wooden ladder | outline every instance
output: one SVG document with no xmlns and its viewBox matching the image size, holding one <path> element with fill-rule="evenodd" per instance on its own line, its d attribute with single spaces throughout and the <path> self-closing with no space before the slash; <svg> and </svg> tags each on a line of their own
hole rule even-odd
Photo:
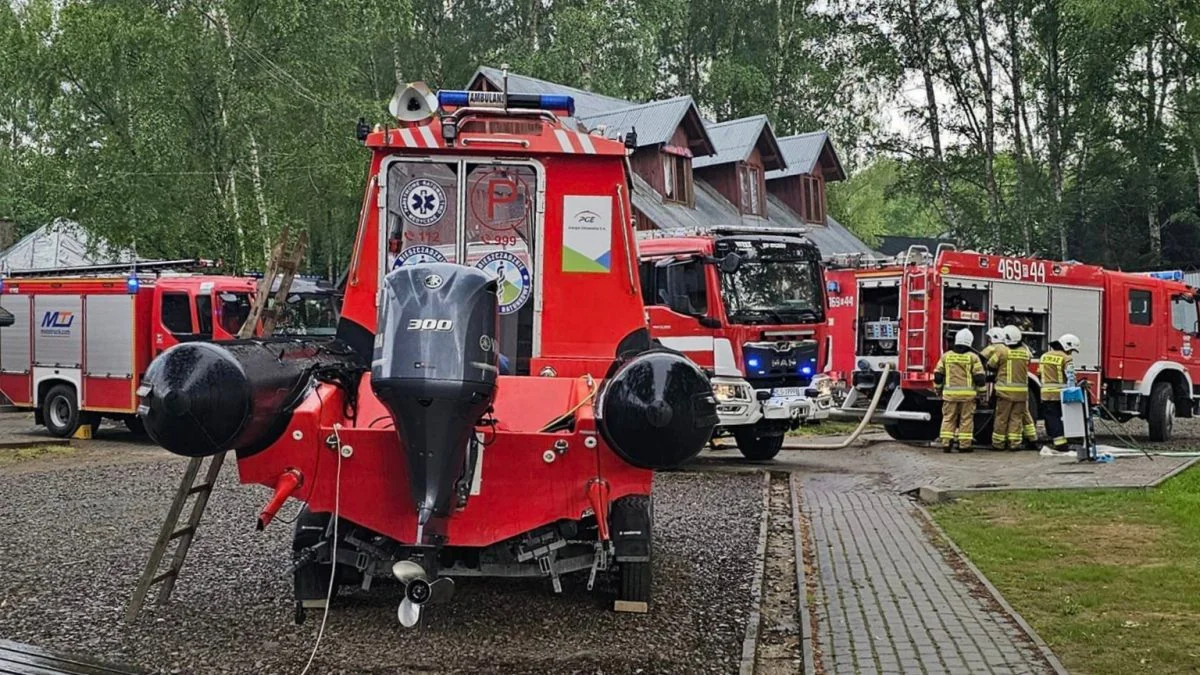
<svg viewBox="0 0 1200 675">
<path fill-rule="evenodd" d="M 162 582 L 156 602 L 163 605 L 169 599 L 194 539 L 227 453 L 223 452 L 209 458 L 199 457 L 190 459 L 153 549 L 125 613 L 126 624 L 134 621 L 140 612 L 152 587 Z M 269 336 L 273 331 L 280 311 L 283 307 L 307 245 L 307 232 L 302 232 L 295 242 L 289 243 L 288 229 L 284 228 L 279 241 L 273 248 L 267 269 L 259 283 L 250 314 L 238 333 L 238 339 L 254 337 L 256 325 L 262 325 L 262 336 Z M 163 572 L 159 570 L 173 540 L 177 541 L 169 568 Z M 185 527 L 178 526 L 187 501 L 195 496 Z M 200 483 L 195 482 L 207 458 L 208 466 Z M 280 282 L 278 290 L 271 299 L 271 291 L 277 278 Z"/>
</svg>

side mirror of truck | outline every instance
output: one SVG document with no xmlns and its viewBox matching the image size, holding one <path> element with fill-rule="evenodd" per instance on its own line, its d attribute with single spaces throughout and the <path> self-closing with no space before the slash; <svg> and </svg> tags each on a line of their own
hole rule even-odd
<svg viewBox="0 0 1200 675">
<path fill-rule="evenodd" d="M 740 268 L 741 262 L 741 257 L 735 253 L 731 252 L 720 259 L 719 264 L 720 271 L 727 274 L 735 273 Z"/>
</svg>

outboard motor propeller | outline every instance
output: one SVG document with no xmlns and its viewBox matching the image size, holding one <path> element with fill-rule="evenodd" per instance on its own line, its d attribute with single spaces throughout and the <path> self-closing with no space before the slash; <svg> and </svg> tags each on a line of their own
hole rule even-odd
<svg viewBox="0 0 1200 675">
<path fill-rule="evenodd" d="M 434 545 L 441 543 L 459 479 L 463 477 L 467 452 L 476 424 L 494 399 L 498 370 L 498 351 L 495 346 L 498 321 L 497 283 L 479 269 L 444 263 L 401 266 L 384 279 L 372 367 L 372 388 L 393 418 L 407 462 L 410 491 L 418 516 L 415 544 Z"/>
</svg>

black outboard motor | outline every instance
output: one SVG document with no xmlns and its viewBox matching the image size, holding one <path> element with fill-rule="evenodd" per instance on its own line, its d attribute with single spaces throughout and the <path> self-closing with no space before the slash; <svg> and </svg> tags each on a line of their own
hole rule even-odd
<svg viewBox="0 0 1200 675">
<path fill-rule="evenodd" d="M 416 544 L 437 545 L 445 533 L 445 520 L 449 516 L 457 482 L 463 477 L 468 449 L 476 424 L 494 399 L 498 369 L 498 351 L 495 345 L 499 313 L 496 281 L 479 269 L 445 263 L 403 266 L 389 273 L 384 281 L 372 367 L 372 390 L 391 413 L 407 460 L 409 484 L 418 514 Z"/>
</svg>

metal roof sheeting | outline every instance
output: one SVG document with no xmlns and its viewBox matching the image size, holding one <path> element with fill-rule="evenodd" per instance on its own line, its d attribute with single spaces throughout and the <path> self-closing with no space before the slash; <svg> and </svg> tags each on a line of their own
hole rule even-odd
<svg viewBox="0 0 1200 675">
<path fill-rule="evenodd" d="M 828 132 L 819 131 L 777 139 L 787 165 L 784 169 L 770 171 L 765 174 L 765 179 L 770 180 L 790 176 L 811 174 L 826 144 L 830 142 Z"/>
<path fill-rule="evenodd" d="M 700 168 L 747 160 L 760 139 L 765 132 L 771 144 L 778 148 L 773 132 L 765 114 L 748 117 L 705 126 L 716 150 L 716 154 L 693 160 L 693 168 Z M 781 153 L 778 153 L 778 167 L 787 167 Z M 768 159 L 764 156 L 764 165 Z"/>
<path fill-rule="evenodd" d="M 833 255 L 846 254 L 865 254 L 875 258 L 879 255 L 839 223 L 831 217 L 827 216 L 824 226 L 806 222 L 774 195 L 768 195 L 767 207 L 771 225 L 804 230 L 807 238 L 818 246 L 823 257 L 827 258 Z"/>
<path fill-rule="evenodd" d="M 134 260 L 133 252 L 128 249 L 113 247 L 101 238 L 91 235 L 75 222 L 60 218 L 31 232 L 5 251 L 0 254 L 0 270 L 6 273 L 26 270 L 84 266 L 102 264 L 128 263 Z"/>
<path fill-rule="evenodd" d="M 638 147 L 667 143 L 690 110 L 695 109 L 694 100 L 689 96 L 681 96 L 632 106 L 594 115 L 582 116 L 578 119 L 591 131 L 602 125 L 606 128 L 604 134 L 609 137 L 620 137 L 632 130 L 636 130 Z M 706 129 L 702 132 L 712 145 Z"/>
</svg>

